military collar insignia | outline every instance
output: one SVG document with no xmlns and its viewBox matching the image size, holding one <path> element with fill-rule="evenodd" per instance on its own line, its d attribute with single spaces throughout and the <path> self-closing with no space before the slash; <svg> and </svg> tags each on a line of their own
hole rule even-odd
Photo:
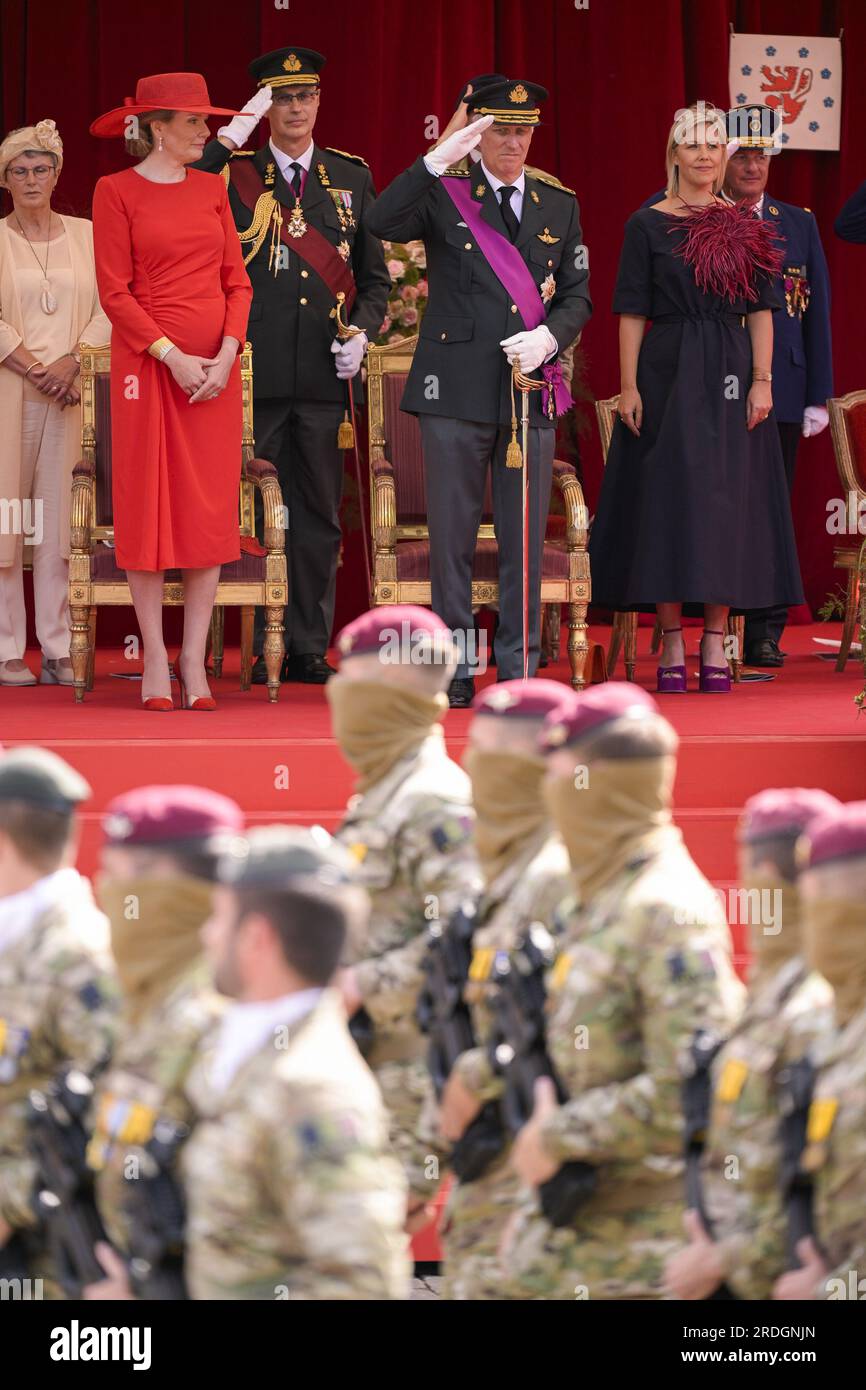
<svg viewBox="0 0 866 1390">
<path fill-rule="evenodd" d="M 487 192 L 486 184 L 480 182 L 475 189 L 475 197 L 479 199 L 485 196 L 486 190 Z"/>
<path fill-rule="evenodd" d="M 537 238 L 546 244 L 551 245 L 555 244 L 561 240 L 561 238 L 551 235 L 549 227 L 545 227 L 543 231 L 544 232 L 536 234 Z"/>
<path fill-rule="evenodd" d="M 275 183 L 275 179 L 276 167 L 274 161 L 269 161 L 266 166 L 265 172 L 264 181 L 266 187 L 273 187 Z"/>
<path fill-rule="evenodd" d="M 537 205 L 540 203 L 539 195 L 537 193 L 533 188 L 530 192 L 530 197 L 533 203 Z"/>
<path fill-rule="evenodd" d="M 316 166 L 316 171 L 321 185 L 326 188 L 330 186 L 330 179 L 324 163 L 320 161 Z"/>
</svg>

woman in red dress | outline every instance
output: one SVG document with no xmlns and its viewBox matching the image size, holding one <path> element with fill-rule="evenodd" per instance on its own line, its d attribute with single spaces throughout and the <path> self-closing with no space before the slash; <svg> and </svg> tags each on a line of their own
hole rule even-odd
<svg viewBox="0 0 866 1390">
<path fill-rule="evenodd" d="M 135 99 L 96 120 L 90 129 L 97 136 L 126 135 L 129 151 L 145 156 L 138 165 L 99 180 L 92 200 L 96 270 L 102 306 L 112 325 L 111 380 L 113 507 L 117 563 L 126 571 L 144 645 L 142 696 L 146 709 L 172 709 L 169 668 L 162 623 L 163 571 L 175 567 L 184 573 L 184 634 L 178 669 L 184 708 L 214 709 L 205 674 L 206 639 L 221 565 L 239 558 L 238 496 L 242 425 L 241 382 L 237 354 L 245 336 L 252 293 L 222 178 L 185 167 L 199 159 L 208 137 L 207 114 L 235 114 L 212 106 L 202 76 L 184 73 L 159 75 L 139 80 Z"/>
</svg>

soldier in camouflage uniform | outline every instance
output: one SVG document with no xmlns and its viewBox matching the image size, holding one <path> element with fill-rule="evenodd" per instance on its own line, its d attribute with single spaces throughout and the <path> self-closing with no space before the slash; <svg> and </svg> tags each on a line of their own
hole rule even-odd
<svg viewBox="0 0 866 1390">
<path fill-rule="evenodd" d="M 866 801 L 850 803 L 810 823 L 804 838 L 805 866 L 800 878 L 806 954 L 812 967 L 822 973 L 834 989 L 834 1030 L 814 1044 L 810 1056 L 815 1068 L 815 1080 L 800 1168 L 814 1183 L 814 1238 L 804 1238 L 796 1248 L 801 1267 L 781 1276 L 773 1290 L 775 1299 L 863 1300 L 866 1295 Z"/>
<path fill-rule="evenodd" d="M 101 1063 L 109 1051 L 114 1024 L 114 991 L 109 968 L 107 923 L 94 905 L 89 886 L 72 867 L 77 841 L 76 807 L 91 794 L 88 785 L 73 769 L 50 752 L 36 748 L 20 748 L 0 758 L 0 1273 L 50 1278 L 52 1273 L 34 1225 L 34 1164 L 27 1152 L 27 1115 L 29 1090 L 45 1088 L 63 1067 L 73 1065 L 89 1072 Z M 58 1292 L 52 1283 L 45 1292 Z"/>
<path fill-rule="evenodd" d="M 745 1012 L 713 1063 L 710 1121 L 700 1172 L 703 1212 L 690 1211 L 685 1215 L 690 1244 L 672 1258 L 665 1270 L 665 1285 L 674 1298 L 705 1299 L 723 1283 L 739 1299 L 767 1299 L 785 1263 L 785 1219 L 780 1190 L 780 1075 L 785 1067 L 803 1058 L 814 1041 L 832 1028 L 832 992 L 825 979 L 810 969 L 804 958 L 795 863 L 795 843 L 813 818 L 839 805 L 827 792 L 811 789 L 790 788 L 761 792 L 746 803 L 739 827 L 741 901 L 747 908 L 753 957 Z"/>
<path fill-rule="evenodd" d="M 717 897 L 688 854 L 670 816 L 677 737 L 648 693 L 628 683 L 611 683 L 565 699 L 546 721 L 541 742 L 549 757 L 545 792 L 554 820 L 568 847 L 580 905 L 565 928 L 561 954 L 549 978 L 548 1051 L 569 1100 L 560 1106 L 549 1078 L 536 1082 L 536 1110 L 516 1138 L 512 1161 L 526 1185 L 536 1189 L 572 1159 L 596 1168 L 596 1188 L 569 1225 L 555 1228 L 547 1221 L 534 1194 L 520 1208 L 503 1249 L 503 1270 L 517 1293 L 533 1298 L 649 1299 L 660 1297 L 663 1263 L 678 1245 L 683 1209 L 683 1173 L 680 1089 L 687 1049 L 698 1026 L 728 1032 L 740 1011 L 742 989 L 733 971 L 728 928 Z"/>
<path fill-rule="evenodd" d="M 471 837 L 473 819 L 468 775 L 447 756 L 441 724 L 448 705 L 445 693 L 455 668 L 454 644 L 445 623 L 427 610 L 403 605 L 377 608 L 355 620 L 338 636 L 341 670 L 326 686 L 335 737 L 345 757 L 359 776 L 358 787 L 336 836 L 359 863 L 359 881 L 370 894 L 372 912 L 365 941 L 354 946 L 341 986 L 350 1017 L 365 1009 L 375 1032 L 369 1058 L 393 1120 L 392 1139 L 407 1168 L 416 1206 L 433 1195 L 431 1180 L 438 1183 L 438 1166 L 424 1164 L 416 1138 L 428 1088 L 423 1041 L 414 1016 L 428 925 L 433 920 L 447 921 L 464 900 L 474 898 L 482 884 Z M 436 1153 L 435 1132 L 425 1129 L 421 1148 Z"/>
<path fill-rule="evenodd" d="M 541 792 L 545 763 L 536 748 L 544 717 L 561 702 L 565 687 L 550 680 L 502 682 L 486 689 L 472 702 L 475 715 L 469 729 L 469 748 L 462 764 L 471 777 L 476 819 L 474 837 L 485 882 L 477 909 L 470 977 L 465 993 L 478 1046 L 459 1057 L 443 1093 L 442 1126 L 446 1138 L 457 1141 L 485 1102 L 501 1094 L 502 1078 L 494 1074 L 487 1056 L 494 1031 L 491 973 L 494 958 L 518 945 L 531 923 L 539 922 L 551 931 L 557 906 L 572 890 L 567 849 L 553 828 Z M 520 1186 L 510 1165 L 508 1143 L 492 1167 L 472 1182 L 453 1182 L 442 1231 L 445 1259 L 444 1296 L 459 1299 L 504 1298 L 496 1249 Z"/>
<path fill-rule="evenodd" d="M 221 1012 L 221 1001 L 212 986 L 201 943 L 201 929 L 211 913 L 215 864 L 227 837 L 240 835 L 244 819 L 236 802 L 204 788 L 174 785 L 140 787 L 116 798 L 106 809 L 97 895 L 111 922 L 112 949 L 122 990 L 123 1020 L 109 1067 L 97 1086 L 94 1129 L 88 1148 L 88 1162 L 95 1171 L 98 1207 L 110 1240 L 125 1256 L 135 1252 L 130 1230 L 138 1200 L 134 1179 L 153 1170 L 147 1151 L 157 1129 L 170 1125 L 181 1136 L 196 1120 L 184 1088 L 197 1048 Z M 101 1296 L 92 1285 L 88 1297 Z"/>
</svg>

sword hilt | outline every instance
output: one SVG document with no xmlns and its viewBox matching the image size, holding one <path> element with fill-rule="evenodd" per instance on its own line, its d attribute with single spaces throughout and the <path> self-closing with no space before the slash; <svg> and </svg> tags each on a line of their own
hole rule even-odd
<svg viewBox="0 0 866 1390">
<path fill-rule="evenodd" d="M 363 331 L 363 330 L 344 321 L 343 315 L 346 295 L 340 290 L 336 295 L 336 304 L 330 316 L 336 318 L 337 336 L 341 341 L 345 341 Z"/>
</svg>

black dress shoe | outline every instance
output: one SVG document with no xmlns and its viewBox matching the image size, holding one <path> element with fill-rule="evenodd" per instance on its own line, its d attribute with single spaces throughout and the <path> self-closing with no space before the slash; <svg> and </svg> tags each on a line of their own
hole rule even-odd
<svg viewBox="0 0 866 1390">
<path fill-rule="evenodd" d="M 323 656 L 315 654 L 291 654 L 285 658 L 281 675 L 281 680 L 321 685 L 325 684 L 332 675 L 336 673 L 334 668 L 330 666 Z"/>
<path fill-rule="evenodd" d="M 781 668 L 784 659 L 777 643 L 770 638 L 746 648 L 745 657 L 745 665 L 761 668 Z"/>
<path fill-rule="evenodd" d="M 475 692 L 474 678 L 454 678 L 451 683 L 448 690 L 449 707 L 454 708 L 468 708 L 473 700 Z"/>
</svg>

